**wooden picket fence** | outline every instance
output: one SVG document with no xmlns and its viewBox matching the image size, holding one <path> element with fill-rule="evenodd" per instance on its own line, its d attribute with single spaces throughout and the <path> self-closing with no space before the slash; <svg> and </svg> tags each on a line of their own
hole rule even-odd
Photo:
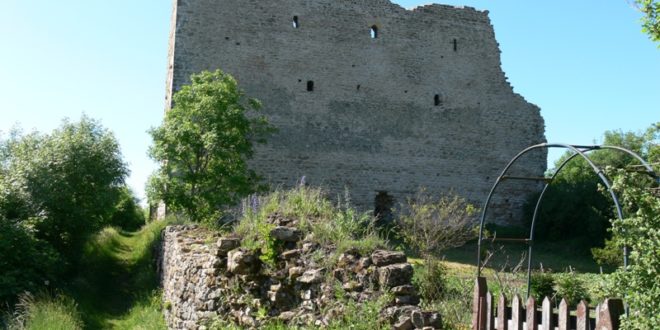
<svg viewBox="0 0 660 330">
<path fill-rule="evenodd" d="M 554 311 L 551 301 L 547 296 L 539 306 L 532 296 L 525 303 L 518 294 L 513 297 L 510 306 L 507 305 L 507 298 L 501 294 L 495 302 L 493 295 L 488 291 L 485 277 L 478 277 L 475 282 L 473 301 L 472 330 L 556 330 L 619 330 L 619 317 L 624 313 L 623 302 L 619 299 L 607 299 L 596 307 L 593 317 L 590 316 L 590 310 L 588 304 L 584 301 L 580 302 L 575 311 L 575 316 L 572 316 L 566 301 L 562 299 L 558 311 Z"/>
</svg>

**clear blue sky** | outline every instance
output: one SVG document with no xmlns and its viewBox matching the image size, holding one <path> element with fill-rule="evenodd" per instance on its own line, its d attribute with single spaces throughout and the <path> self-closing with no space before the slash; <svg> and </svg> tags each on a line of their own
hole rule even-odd
<svg viewBox="0 0 660 330">
<path fill-rule="evenodd" d="M 167 46 L 171 5 L 170 0 L 123 0 L 101 1 L 79 0 L 2 0 L 0 14 L 0 131 L 8 132 L 17 122 L 24 130 L 49 131 L 59 125 L 62 118 L 77 119 L 84 113 L 99 120 L 116 134 L 132 173 L 128 183 L 142 197 L 145 179 L 157 166 L 145 156 L 150 140 L 146 130 L 161 123 L 164 104 Z M 639 15 L 626 0 L 482 1 L 443 1 L 455 5 L 465 5 L 488 10 L 501 48 L 503 67 L 515 91 L 540 107 L 546 122 L 547 141 L 586 144 L 598 142 L 605 130 L 641 130 L 660 120 L 660 49 L 640 32 Z M 394 1 L 409 9 L 428 1 Z M 558 157 L 556 152 L 549 155 L 551 161 Z"/>
</svg>

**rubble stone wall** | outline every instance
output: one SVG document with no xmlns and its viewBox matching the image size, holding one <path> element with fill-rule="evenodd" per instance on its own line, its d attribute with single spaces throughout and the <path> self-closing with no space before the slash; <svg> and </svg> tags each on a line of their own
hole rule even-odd
<svg viewBox="0 0 660 330">
<path fill-rule="evenodd" d="M 160 258 L 159 263 L 163 293 L 165 318 L 169 329 L 207 329 L 210 323 L 219 319 L 248 328 L 259 328 L 265 320 L 276 318 L 289 325 L 322 327 L 329 324 L 343 312 L 344 302 L 336 298 L 336 289 L 344 290 L 343 299 L 351 299 L 357 302 L 367 302 L 382 298 L 387 299 L 388 303 L 381 312 L 382 322 L 388 322 L 396 329 L 442 329 L 442 322 L 439 313 L 421 310 L 418 306 L 420 299 L 415 289 L 411 284 L 413 269 L 402 252 L 377 250 L 365 256 L 356 251 L 347 251 L 339 256 L 335 266 L 330 269 L 322 267 L 312 255 L 332 252 L 300 237 L 298 229 L 284 225 L 277 226 L 270 234 L 285 247 L 276 257 L 276 265 L 265 268 L 256 252 L 241 248 L 239 238 L 225 237 L 196 226 L 167 226 L 163 232 Z M 258 316 L 258 310 L 267 314 Z"/>
</svg>

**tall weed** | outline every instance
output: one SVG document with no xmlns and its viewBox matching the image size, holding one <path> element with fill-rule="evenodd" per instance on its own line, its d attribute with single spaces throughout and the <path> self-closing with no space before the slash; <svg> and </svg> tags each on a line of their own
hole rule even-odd
<svg viewBox="0 0 660 330">
<path fill-rule="evenodd" d="M 83 328 L 83 323 L 74 300 L 68 297 L 61 295 L 53 297 L 47 294 L 39 294 L 35 296 L 26 292 L 20 296 L 14 314 L 10 316 L 7 324 L 9 330 L 41 330 L 45 329 L 54 330 L 75 330 Z"/>
</svg>

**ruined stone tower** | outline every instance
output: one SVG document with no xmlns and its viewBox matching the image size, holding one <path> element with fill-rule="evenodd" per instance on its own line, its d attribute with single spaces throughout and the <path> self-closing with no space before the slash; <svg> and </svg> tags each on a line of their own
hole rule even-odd
<svg viewBox="0 0 660 330">
<path fill-rule="evenodd" d="M 280 131 L 265 145 L 259 146 L 250 165 L 274 187 L 290 187 L 304 176 L 308 184 L 325 186 L 333 196 L 348 188 L 355 203 L 364 210 L 373 209 L 377 200 L 400 202 L 423 185 L 433 194 L 453 190 L 481 206 L 494 180 L 511 157 L 528 145 L 544 142 L 544 124 L 538 108 L 514 93 L 501 68 L 499 49 L 486 11 L 442 5 L 430 5 L 407 10 L 386 0 L 174 0 L 167 85 L 167 105 L 171 103 L 171 95 L 187 82 L 192 73 L 219 68 L 235 77 L 249 96 L 260 100 L 269 119 Z M 541 175 L 546 167 L 546 154 L 540 153 L 520 163 L 529 174 Z M 515 210 L 522 202 L 522 194 L 512 194 L 494 203 L 511 204 Z M 502 188 L 509 192 L 527 191 L 532 188 L 523 183 Z M 515 218 L 516 214 L 508 213 L 503 221 Z"/>
</svg>

